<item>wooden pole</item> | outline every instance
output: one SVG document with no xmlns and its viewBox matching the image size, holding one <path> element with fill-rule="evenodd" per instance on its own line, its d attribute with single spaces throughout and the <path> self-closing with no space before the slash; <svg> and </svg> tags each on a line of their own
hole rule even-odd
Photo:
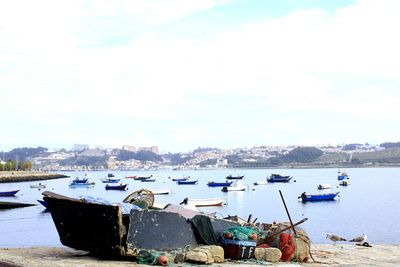
<svg viewBox="0 0 400 267">
<path fill-rule="evenodd" d="M 305 218 L 300 221 L 281 230 L 268 236 L 267 235 L 265 239 L 274 237 L 275 236 L 293 227 L 303 223 L 309 219 L 307 218 Z"/>
<path fill-rule="evenodd" d="M 292 221 L 288 210 L 283 196 L 281 190 L 279 190 L 280 195 L 285 208 L 287 214 L 291 225 L 291 229 L 292 228 L 295 235 L 297 235 L 295 228 Z"/>
</svg>

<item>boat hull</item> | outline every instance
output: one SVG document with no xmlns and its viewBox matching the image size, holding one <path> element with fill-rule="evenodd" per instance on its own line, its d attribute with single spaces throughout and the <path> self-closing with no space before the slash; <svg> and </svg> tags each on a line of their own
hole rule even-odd
<svg viewBox="0 0 400 267">
<path fill-rule="evenodd" d="M 80 200 L 66 197 L 50 192 L 44 192 L 44 201 L 46 201 L 53 220 L 59 235 L 62 244 L 69 247 L 80 250 L 89 251 L 96 255 L 118 256 L 125 255 L 126 251 L 123 242 L 124 229 L 122 213 L 120 207 L 116 205 L 109 205 L 85 202 Z"/>
<path fill-rule="evenodd" d="M 226 179 L 231 180 L 239 180 L 244 178 L 244 175 L 238 176 L 234 176 L 230 175 L 226 177 Z"/>
<path fill-rule="evenodd" d="M 23 203 L 13 202 L 6 202 L 0 201 L 0 210 L 5 209 L 9 209 L 20 208 L 24 207 L 35 206 L 36 204 Z"/>
<path fill-rule="evenodd" d="M 284 176 L 276 174 L 272 174 L 267 180 L 267 182 L 272 183 L 285 183 L 289 182 L 292 178 L 292 176 Z"/>
<path fill-rule="evenodd" d="M 303 194 L 300 196 L 302 200 L 302 202 L 314 202 L 327 201 L 331 201 L 335 200 L 335 197 L 340 193 L 338 192 L 336 193 L 323 194 L 309 195 Z"/>
<path fill-rule="evenodd" d="M 224 204 L 225 200 L 221 198 L 217 198 L 213 199 L 189 199 L 188 202 L 189 205 L 194 205 L 195 207 L 199 207 L 216 206 L 221 206 Z"/>
<path fill-rule="evenodd" d="M 210 187 L 217 187 L 232 186 L 230 185 L 234 182 L 209 182 L 207 185 Z"/>
<path fill-rule="evenodd" d="M 106 185 L 105 188 L 107 190 L 120 190 L 122 191 L 127 190 L 127 184 L 123 185 L 114 186 Z"/>
<path fill-rule="evenodd" d="M 16 193 L 20 191 L 19 190 L 15 190 L 13 191 L 8 191 L 0 192 L 0 197 L 10 197 L 15 196 Z"/>
<path fill-rule="evenodd" d="M 169 194 L 171 193 L 171 189 L 167 188 L 169 189 L 149 189 L 153 194 L 154 195 L 158 195 Z"/>
<path fill-rule="evenodd" d="M 194 180 L 196 181 L 178 181 L 177 184 L 180 185 L 193 185 L 197 184 L 198 180 Z"/>
</svg>

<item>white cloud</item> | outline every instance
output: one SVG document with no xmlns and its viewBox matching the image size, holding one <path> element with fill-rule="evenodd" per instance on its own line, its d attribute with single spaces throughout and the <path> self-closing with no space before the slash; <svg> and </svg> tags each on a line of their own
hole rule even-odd
<svg viewBox="0 0 400 267">
<path fill-rule="evenodd" d="M 84 6 L 74 1 L 55 3 L 51 1 L 14 1 L 0 4 L 0 90 L 3 102 L 0 109 L 42 125 L 65 125 L 65 130 L 78 125 L 73 122 L 80 119 L 82 114 L 99 118 L 107 116 L 122 124 L 129 120 L 138 118 L 168 122 L 210 109 L 210 103 L 196 101 L 195 95 L 221 96 L 251 96 L 254 102 L 242 104 L 253 107 L 260 112 L 254 115 L 280 128 L 290 130 L 302 121 L 298 116 L 288 120 L 277 115 L 269 119 L 270 113 L 316 112 L 320 117 L 329 114 L 344 115 L 374 119 L 384 118 L 398 118 L 400 113 L 400 93 L 397 89 L 400 79 L 400 37 L 396 34 L 400 19 L 400 3 L 396 1 L 360 1 L 351 6 L 330 13 L 319 9 L 295 11 L 284 17 L 255 22 L 217 34 L 214 38 L 194 41 L 188 38 L 169 37 L 161 26 L 172 22 L 179 23 L 182 18 L 229 2 L 225 1 L 142 1 L 90 1 Z M 205 125 L 194 127 L 192 123 L 170 131 L 175 143 L 184 140 L 188 143 L 223 139 L 224 134 L 217 135 Z M 83 45 L 86 34 L 104 37 L 116 28 L 121 27 L 119 34 L 125 34 L 128 40 L 118 45 L 93 47 Z M 280 139 L 279 135 L 267 135 L 270 129 L 237 132 L 231 137 L 232 142 L 245 142 L 244 135 L 250 135 L 256 143 L 272 139 Z M 151 126 L 141 129 L 155 134 L 151 136 L 131 137 L 150 145 L 162 139 Z M 109 18 L 114 24 L 103 31 L 96 21 Z M 142 33 L 130 35 L 136 23 L 143 25 Z M 119 143 L 128 141 L 129 137 L 109 137 Z M 74 139 L 85 138 L 81 133 L 67 138 Z M 237 113 L 238 124 L 246 119 Z M 226 103 L 221 102 L 221 109 L 230 104 L 227 97 Z M 95 138 L 101 142 L 103 135 L 97 133 Z M 89 137 L 94 129 L 87 129 Z M 311 136 L 309 140 L 318 140 Z"/>
</svg>

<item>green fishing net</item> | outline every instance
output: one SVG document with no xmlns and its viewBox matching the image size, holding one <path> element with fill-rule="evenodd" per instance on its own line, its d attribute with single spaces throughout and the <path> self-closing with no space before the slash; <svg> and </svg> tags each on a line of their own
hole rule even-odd
<svg viewBox="0 0 400 267">
<path fill-rule="evenodd" d="M 251 239 L 251 237 L 254 233 L 255 234 L 259 237 L 257 238 L 262 238 L 265 236 L 256 228 L 255 228 L 247 226 L 248 227 L 240 226 L 235 226 L 227 228 L 223 233 L 223 236 L 227 236 L 228 234 L 226 233 L 230 233 L 233 239 L 244 241 Z"/>
</svg>

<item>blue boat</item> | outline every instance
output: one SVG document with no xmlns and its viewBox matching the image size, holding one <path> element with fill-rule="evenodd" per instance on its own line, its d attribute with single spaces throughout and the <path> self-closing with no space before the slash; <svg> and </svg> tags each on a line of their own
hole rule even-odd
<svg viewBox="0 0 400 267">
<path fill-rule="evenodd" d="M 111 177 L 115 177 L 115 175 L 111 173 L 108 173 L 108 177 L 111 178 Z"/>
<path fill-rule="evenodd" d="M 189 181 L 185 180 L 183 181 L 177 181 L 177 184 L 180 185 L 192 185 L 197 184 L 198 180 Z"/>
<path fill-rule="evenodd" d="M 234 182 L 233 181 L 227 182 L 229 181 L 223 182 L 212 182 L 214 181 L 210 182 L 207 185 L 210 187 L 217 187 L 232 186 L 230 185 Z"/>
<path fill-rule="evenodd" d="M 102 182 L 105 183 L 117 183 L 121 180 L 120 179 L 114 178 L 115 179 L 111 178 L 106 178 L 108 179 L 102 179 Z"/>
<path fill-rule="evenodd" d="M 81 179 L 77 177 L 76 179 L 72 180 L 72 183 L 87 183 L 88 182 L 88 178 L 85 178 Z"/>
<path fill-rule="evenodd" d="M 310 195 L 312 194 L 306 194 L 306 192 L 303 192 L 298 198 L 300 199 L 301 197 L 303 203 L 304 202 L 312 202 L 327 201 L 331 201 L 335 200 L 335 198 L 339 193 L 340 192 L 332 193 L 316 194 Z"/>
<path fill-rule="evenodd" d="M 338 178 L 336 178 L 340 181 L 347 179 L 349 179 L 349 177 L 347 173 L 346 172 L 342 172 L 338 171 Z"/>
<path fill-rule="evenodd" d="M 108 185 L 108 183 L 105 187 L 106 190 L 123 190 L 121 191 L 127 190 L 127 186 L 128 184 L 112 185 Z"/>
<path fill-rule="evenodd" d="M 46 201 L 44 200 L 36 200 L 46 208 L 48 207 L 48 205 Z"/>
<path fill-rule="evenodd" d="M 284 183 L 289 182 L 292 178 L 292 176 L 284 176 L 277 174 L 271 174 L 269 178 L 268 177 L 267 182 L 272 183 L 281 182 L 279 183 Z"/>
<path fill-rule="evenodd" d="M 148 179 L 142 179 L 141 182 L 154 182 L 157 180 L 155 178 L 151 179 L 150 178 Z"/>
<path fill-rule="evenodd" d="M 0 192 L 0 197 L 11 197 L 15 195 L 19 190 L 14 190 L 16 191 L 8 191 Z"/>
<path fill-rule="evenodd" d="M 236 180 L 244 178 L 244 175 L 236 176 L 229 175 L 225 177 L 227 178 L 225 179 L 231 179 L 229 180 L 234 179 Z"/>
</svg>

